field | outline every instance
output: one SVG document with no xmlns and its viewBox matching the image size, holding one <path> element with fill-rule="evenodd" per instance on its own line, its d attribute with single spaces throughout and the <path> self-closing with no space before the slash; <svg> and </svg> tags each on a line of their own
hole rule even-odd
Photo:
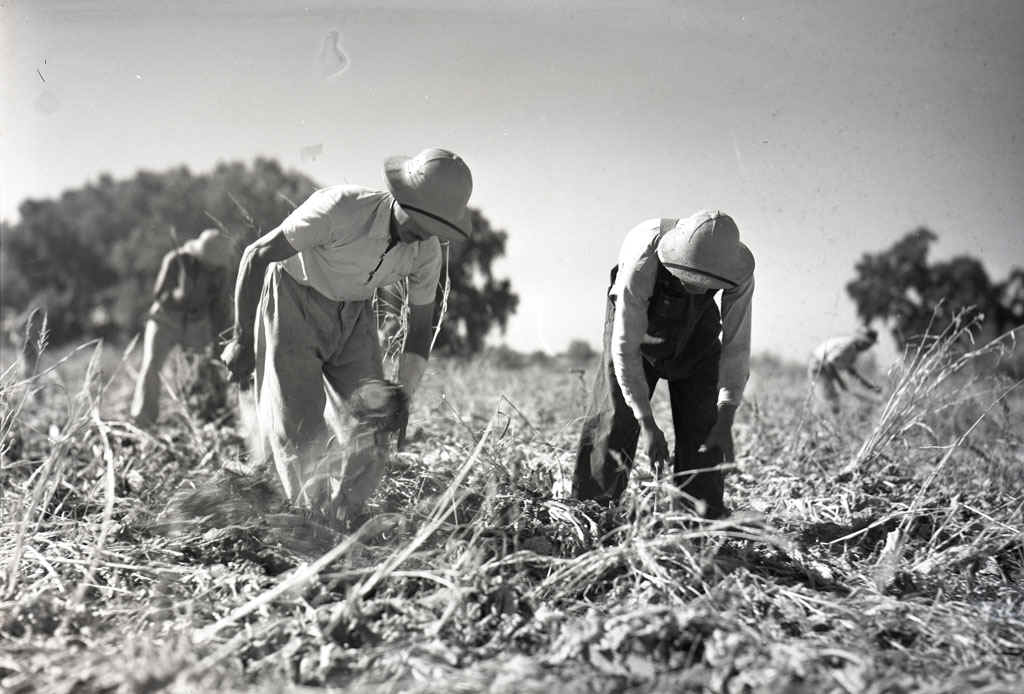
<svg viewBox="0 0 1024 694">
<path fill-rule="evenodd" d="M 27 385 L 8 370 L 4 388 L 1 520 L 0 688 L 12 692 L 352 691 L 357 692 L 1024 692 L 1024 399 L 1014 385 L 989 375 L 957 352 L 958 335 L 948 335 L 887 376 L 883 402 L 851 401 L 838 421 L 812 414 L 803 370 L 771 359 L 758 359 L 736 432 L 739 461 L 727 480 L 730 520 L 704 524 L 673 507 L 671 489 L 653 479 L 645 460 L 638 462 L 624 506 L 610 510 L 567 499 L 575 440 L 591 376 L 560 363 L 520 365 L 434 361 L 413 410 L 411 446 L 393 457 L 365 523 L 342 533 L 277 528 L 270 517 L 177 525 L 170 533 L 161 513 L 176 490 L 213 483 L 226 467 L 255 474 L 238 417 L 175 372 L 157 434 L 137 431 L 122 420 L 136 355 L 89 347 L 75 352 Z M 658 391 L 657 416 L 668 425 L 667 398 Z"/>
</svg>

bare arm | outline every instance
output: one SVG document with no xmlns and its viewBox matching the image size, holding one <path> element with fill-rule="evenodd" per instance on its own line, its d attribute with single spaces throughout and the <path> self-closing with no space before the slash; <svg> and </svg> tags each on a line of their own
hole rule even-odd
<svg viewBox="0 0 1024 694">
<path fill-rule="evenodd" d="M 878 391 L 880 388 L 860 374 L 852 364 L 851 366 L 847 368 L 847 372 L 860 382 L 862 385 L 871 390 Z"/>
<path fill-rule="evenodd" d="M 425 370 L 430 351 L 435 302 L 442 261 L 442 255 L 440 245 L 436 237 L 419 243 L 417 247 L 417 263 L 408 278 L 408 295 L 409 303 L 408 324 L 403 353 L 400 358 L 397 378 L 408 396 L 412 397 L 419 385 Z M 400 435 L 400 443 L 404 437 Z"/>
<path fill-rule="evenodd" d="M 410 304 L 409 308 L 408 327 L 403 354 L 400 358 L 397 379 L 406 393 L 411 398 L 418 388 L 425 371 L 430 350 L 434 309 L 434 302 L 422 305 Z M 407 419 L 399 427 L 398 448 L 402 450 L 405 444 Z"/>
<path fill-rule="evenodd" d="M 164 255 L 153 290 L 154 299 L 158 300 L 162 297 L 169 287 L 170 275 L 170 269 L 173 261 L 177 259 L 177 251 L 172 251 Z"/>
<path fill-rule="evenodd" d="M 241 348 L 251 353 L 253 349 L 255 319 L 265 272 L 270 263 L 284 260 L 298 253 L 279 228 L 269 232 L 245 248 L 241 260 L 235 290 L 235 312 L 234 335 Z"/>
<path fill-rule="evenodd" d="M 403 353 L 400 359 L 398 371 L 398 380 L 407 394 L 411 397 L 417 389 L 424 373 L 429 355 L 434 307 L 434 303 L 420 305 L 409 305 L 409 315 L 408 330 Z"/>
<path fill-rule="evenodd" d="M 407 335 L 404 348 L 404 352 L 420 355 L 425 359 L 429 358 L 430 345 L 432 333 L 432 326 L 435 303 L 421 305 L 410 305 L 409 310 Z"/>
</svg>

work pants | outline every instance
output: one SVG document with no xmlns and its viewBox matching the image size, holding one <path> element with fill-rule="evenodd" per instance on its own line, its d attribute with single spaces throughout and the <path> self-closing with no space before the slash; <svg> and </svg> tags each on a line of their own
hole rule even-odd
<svg viewBox="0 0 1024 694">
<path fill-rule="evenodd" d="M 382 379 L 383 373 L 375 321 L 370 300 L 337 302 L 294 280 L 280 264 L 272 264 L 267 270 L 258 309 L 255 330 L 257 416 L 263 448 L 272 458 L 287 496 L 293 503 L 323 511 L 332 497 L 331 479 L 341 479 L 341 494 L 348 505 L 359 505 L 371 495 L 383 471 L 383 460 L 378 456 L 354 456 L 351 463 L 331 436 L 342 433 L 339 422 L 344 403 L 363 379 Z"/>
<path fill-rule="evenodd" d="M 718 377 L 720 353 L 718 307 L 710 307 L 697 322 L 690 334 L 676 337 L 685 343 L 679 353 L 670 358 L 643 362 L 650 397 L 659 380 L 665 379 L 668 383 L 675 439 L 672 473 L 674 482 L 686 493 L 707 503 L 707 515 L 717 515 L 723 508 L 724 479 L 720 468 L 695 474 L 690 471 L 701 468 L 714 468 L 722 460 L 720 451 L 702 451 L 702 446 L 717 418 Z M 591 399 L 579 440 L 573 488 L 576 498 L 597 500 L 605 503 L 618 501 L 626 487 L 638 444 L 640 425 L 631 409 L 625 401 L 615 374 L 611 356 L 611 338 L 615 307 L 614 298 L 609 298 L 605 321 L 602 360 L 594 381 Z"/>
<path fill-rule="evenodd" d="M 187 314 L 182 311 L 167 309 L 158 302 L 153 305 L 147 318 L 143 338 L 143 356 L 130 410 L 131 417 L 137 426 L 148 427 L 155 423 L 159 414 L 160 372 L 169 354 L 177 344 L 190 351 L 200 351 L 211 345 L 213 338 L 211 325 L 207 316 L 202 313 Z"/>
</svg>

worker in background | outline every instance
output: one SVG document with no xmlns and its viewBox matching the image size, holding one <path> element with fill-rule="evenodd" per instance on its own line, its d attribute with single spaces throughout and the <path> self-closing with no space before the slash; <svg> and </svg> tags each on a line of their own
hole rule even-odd
<svg viewBox="0 0 1024 694">
<path fill-rule="evenodd" d="M 839 390 L 848 391 L 847 385 L 842 376 L 843 372 L 849 375 L 873 392 L 880 392 L 881 388 L 868 380 L 857 371 L 855 364 L 858 356 L 874 346 L 877 340 L 877 333 L 873 329 L 862 327 L 854 335 L 833 337 L 823 342 L 814 350 L 809 364 L 808 373 L 813 385 L 815 398 L 820 403 L 828 407 L 833 414 L 840 413 L 840 397 Z"/>
<path fill-rule="evenodd" d="M 231 276 L 237 261 L 236 245 L 226 234 L 216 229 L 206 229 L 196 238 L 169 252 L 164 256 L 154 287 L 154 301 L 147 315 L 143 340 L 143 357 L 130 410 L 131 417 L 137 426 L 145 428 L 155 423 L 159 413 L 160 371 L 172 349 L 177 345 L 188 351 L 216 350 L 218 335 L 231 326 L 230 307 Z"/>
</svg>

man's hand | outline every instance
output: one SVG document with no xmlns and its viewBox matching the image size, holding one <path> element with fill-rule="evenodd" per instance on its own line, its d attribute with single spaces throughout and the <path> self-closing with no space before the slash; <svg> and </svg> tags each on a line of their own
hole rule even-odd
<svg viewBox="0 0 1024 694">
<path fill-rule="evenodd" d="M 733 462 L 735 457 L 732 430 L 735 410 L 735 406 L 723 403 L 718 407 L 718 416 L 715 424 L 709 433 L 703 445 L 709 450 L 717 448 L 722 451 L 723 462 Z"/>
<path fill-rule="evenodd" d="M 222 362 L 226 365 L 231 376 L 230 381 L 238 383 L 243 390 L 247 389 L 250 382 L 249 377 L 255 369 L 255 356 L 251 341 L 242 342 L 237 338 L 231 340 L 225 347 L 220 356 Z"/>
<path fill-rule="evenodd" d="M 649 458 L 656 476 L 660 477 L 666 463 L 670 462 L 670 456 L 665 436 L 654 420 L 653 415 L 642 419 L 643 447 Z"/>
</svg>

